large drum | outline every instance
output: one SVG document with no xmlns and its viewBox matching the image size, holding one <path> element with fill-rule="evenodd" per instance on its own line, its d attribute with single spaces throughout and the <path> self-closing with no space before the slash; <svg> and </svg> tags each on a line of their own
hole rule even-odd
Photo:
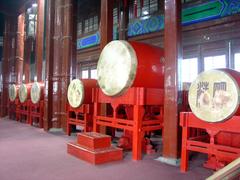
<svg viewBox="0 0 240 180">
<path fill-rule="evenodd" d="M 24 103 L 28 98 L 29 100 L 30 96 L 31 84 L 21 84 L 20 88 L 19 89 L 19 99 L 21 103 Z"/>
<path fill-rule="evenodd" d="M 164 88 L 164 51 L 160 48 L 149 45 L 143 43 L 135 42 L 130 42 L 119 40 L 110 42 L 106 45 L 101 53 L 98 63 L 97 67 L 97 71 L 98 83 L 104 94 L 111 96 L 117 96 L 121 95 L 129 89 L 127 88 L 134 87 L 159 88 Z"/>
<path fill-rule="evenodd" d="M 80 79 L 75 79 L 71 81 L 68 87 L 67 98 L 68 96 L 68 101 L 71 107 L 76 108 L 77 108 L 83 104 L 87 104 L 92 103 L 92 88 L 96 88 L 97 86 L 97 81 L 94 79 L 86 79 L 78 80 Z"/>
<path fill-rule="evenodd" d="M 37 104 L 38 102 L 44 98 L 44 83 L 34 82 L 31 87 L 31 91 L 30 96 L 31 96 L 31 100 L 33 104 Z"/>
<path fill-rule="evenodd" d="M 238 112 L 239 106 L 239 101 L 240 73 L 236 71 L 229 69 L 217 69 L 215 70 L 211 70 L 201 73 L 191 85 L 189 90 L 189 94 L 188 98 L 189 100 L 189 104 L 193 113 L 200 119 L 204 121 L 213 123 L 220 122 L 226 120 L 236 114 L 236 115 L 240 113 Z"/>
<path fill-rule="evenodd" d="M 8 90 L 9 96 L 9 100 L 12 102 L 14 102 L 18 95 L 18 88 L 19 90 L 18 86 L 17 86 L 14 84 L 10 84 L 9 87 L 9 92 Z"/>
</svg>

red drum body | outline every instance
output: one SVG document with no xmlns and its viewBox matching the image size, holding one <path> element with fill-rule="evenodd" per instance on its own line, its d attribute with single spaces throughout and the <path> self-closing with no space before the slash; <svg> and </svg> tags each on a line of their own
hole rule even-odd
<svg viewBox="0 0 240 180">
<path fill-rule="evenodd" d="M 44 83 L 42 82 L 35 82 L 32 84 L 31 91 L 31 102 L 34 104 L 36 104 L 40 101 L 44 99 Z"/>
<path fill-rule="evenodd" d="M 8 93 L 9 97 L 9 100 L 12 102 L 16 101 L 15 100 L 18 96 L 18 94 L 19 86 L 14 84 L 10 84 L 9 87 Z"/>
<path fill-rule="evenodd" d="M 83 104 L 88 104 L 92 103 L 92 88 L 96 88 L 97 86 L 97 81 L 94 79 L 84 79 L 80 80 L 78 79 L 73 79 L 68 87 L 68 101 L 71 107 L 76 108 L 82 105 Z"/>
<path fill-rule="evenodd" d="M 19 92 L 18 90 L 19 94 L 19 99 L 21 103 L 23 103 L 27 101 L 29 98 L 30 100 L 30 95 L 32 83 L 28 83 L 30 84 L 21 84 L 19 88 Z"/>
<path fill-rule="evenodd" d="M 130 42 L 119 40 L 113 41 L 107 44 L 101 53 L 97 67 L 98 83 L 100 87 L 105 94 L 109 96 L 117 96 L 121 95 L 125 92 L 131 87 L 159 88 L 164 88 L 164 52 L 161 48 L 138 42 Z"/>
</svg>

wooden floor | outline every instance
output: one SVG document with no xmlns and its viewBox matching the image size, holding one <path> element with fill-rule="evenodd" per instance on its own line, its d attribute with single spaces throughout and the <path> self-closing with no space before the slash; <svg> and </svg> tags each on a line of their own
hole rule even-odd
<svg viewBox="0 0 240 180">
<path fill-rule="evenodd" d="M 6 119 L 0 119 L 0 180 L 72 180 L 81 179 L 86 180 L 150 180 L 171 179 L 175 180 L 184 179 L 204 179 L 213 173 L 212 172 L 201 167 L 202 162 L 202 158 L 194 159 L 190 165 L 190 171 L 184 174 L 180 173 L 179 168 L 166 165 L 154 160 L 155 156 L 144 156 L 143 161 L 131 161 L 131 153 L 125 153 L 123 161 L 106 164 L 98 166 L 94 166 L 69 155 L 66 151 L 66 143 L 70 141 L 76 141 L 76 136 L 69 137 L 61 133 L 46 133 L 41 129 L 29 126 L 29 125 Z"/>
</svg>

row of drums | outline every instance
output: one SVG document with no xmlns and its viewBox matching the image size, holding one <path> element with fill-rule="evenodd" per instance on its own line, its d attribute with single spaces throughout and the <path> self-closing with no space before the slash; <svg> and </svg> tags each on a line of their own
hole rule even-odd
<svg viewBox="0 0 240 180">
<path fill-rule="evenodd" d="M 171 85 L 171 77 L 164 77 L 164 56 L 164 52 L 161 48 L 138 42 L 130 42 L 121 40 L 117 40 L 107 44 L 101 52 L 97 67 L 97 80 L 82 80 L 76 79 L 71 81 L 68 89 L 67 96 L 69 104 L 74 108 L 80 107 L 83 103 L 87 104 L 92 102 L 92 88 L 100 87 L 100 88 L 105 95 L 116 98 L 127 92 L 129 88 L 133 87 L 156 88 L 164 89 L 164 85 L 173 86 L 178 84 Z M 226 69 L 220 69 L 216 70 L 212 70 L 201 73 L 191 85 L 189 91 L 189 104 L 193 113 L 199 118 L 204 121 L 212 123 L 220 122 L 228 119 L 235 114 L 240 114 L 239 101 L 240 74 L 234 70 Z M 30 97 L 33 103 L 37 103 L 43 96 L 43 84 L 36 82 L 32 84 L 22 84 L 19 88 L 12 84 L 9 89 L 9 97 L 12 102 L 19 95 L 20 102 L 24 102 Z M 167 81 L 164 84 L 164 79 Z"/>
<path fill-rule="evenodd" d="M 29 99 L 31 99 L 31 101 L 33 104 L 37 104 L 38 102 L 44 98 L 44 85 L 43 83 L 35 82 L 33 83 L 32 83 L 17 85 L 13 84 L 9 85 L 9 99 L 12 103 L 13 102 L 18 98 L 21 103 L 23 103 L 27 101 Z"/>
<path fill-rule="evenodd" d="M 68 101 L 72 107 L 78 107 L 83 103 L 91 102 L 91 88 L 97 87 L 96 83 L 105 95 L 116 98 L 127 92 L 130 87 L 160 88 L 164 89 L 164 78 L 166 79 L 165 85 L 174 86 L 170 82 L 171 77 L 164 77 L 164 51 L 161 48 L 137 42 L 117 41 L 113 41 L 106 45 L 102 52 L 101 52 L 97 67 L 97 84 L 94 80 L 86 81 L 88 80 L 73 80 L 70 84 L 68 90 Z M 240 73 L 231 69 L 216 69 L 203 72 L 197 77 L 190 87 L 188 95 L 189 104 L 193 113 L 200 119 L 206 122 L 215 123 L 225 121 L 235 115 L 240 115 L 240 110 L 239 106 L 240 100 Z"/>
</svg>

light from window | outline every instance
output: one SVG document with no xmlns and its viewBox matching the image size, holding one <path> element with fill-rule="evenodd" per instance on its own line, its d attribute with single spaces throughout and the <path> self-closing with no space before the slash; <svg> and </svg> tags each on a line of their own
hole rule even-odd
<svg viewBox="0 0 240 180">
<path fill-rule="evenodd" d="M 113 10 L 113 24 L 117 24 L 118 22 L 118 10 L 119 9 L 115 8 Z"/>
<path fill-rule="evenodd" d="M 137 0 L 137 17 L 147 16 L 153 14 L 158 11 L 158 0 Z"/>
<path fill-rule="evenodd" d="M 240 53 L 235 53 L 234 58 L 234 68 L 235 70 L 240 72 Z"/>
<path fill-rule="evenodd" d="M 98 16 L 94 16 L 94 24 L 93 27 L 94 25 L 94 30 L 98 30 Z"/>
<path fill-rule="evenodd" d="M 225 68 L 226 66 L 226 56 L 224 55 L 218 55 L 220 56 L 215 56 L 205 57 L 204 60 L 204 68 L 205 72 L 207 70 L 221 68 Z"/>
<path fill-rule="evenodd" d="M 150 0 L 150 14 L 152 14 L 156 12 L 157 10 L 158 12 L 158 0 Z"/>
<path fill-rule="evenodd" d="M 77 25 L 77 34 L 80 35 L 82 34 L 82 22 L 79 22 Z"/>
<path fill-rule="evenodd" d="M 89 77 L 88 70 L 83 70 L 82 73 L 82 79 L 88 79 Z"/>
<path fill-rule="evenodd" d="M 143 3 L 142 12 L 142 16 L 150 14 L 149 13 L 149 0 L 144 0 Z"/>
<path fill-rule="evenodd" d="M 91 79 L 97 79 L 97 69 L 91 69 L 91 73 L 90 71 L 91 75 Z"/>
<path fill-rule="evenodd" d="M 93 31 L 93 21 L 94 23 L 93 18 L 92 16 L 89 20 L 89 32 Z"/>
<path fill-rule="evenodd" d="M 89 18 L 84 20 L 84 33 L 90 33 L 90 32 L 98 30 L 98 16 L 93 16 L 95 17 L 91 17 Z"/>
<path fill-rule="evenodd" d="M 198 58 L 191 58 L 189 59 L 184 59 L 182 60 L 181 73 L 182 82 L 192 82 L 197 77 L 198 73 Z"/>
<path fill-rule="evenodd" d="M 88 19 L 86 19 L 84 25 L 84 33 L 88 33 L 89 31 L 89 26 Z"/>
</svg>

